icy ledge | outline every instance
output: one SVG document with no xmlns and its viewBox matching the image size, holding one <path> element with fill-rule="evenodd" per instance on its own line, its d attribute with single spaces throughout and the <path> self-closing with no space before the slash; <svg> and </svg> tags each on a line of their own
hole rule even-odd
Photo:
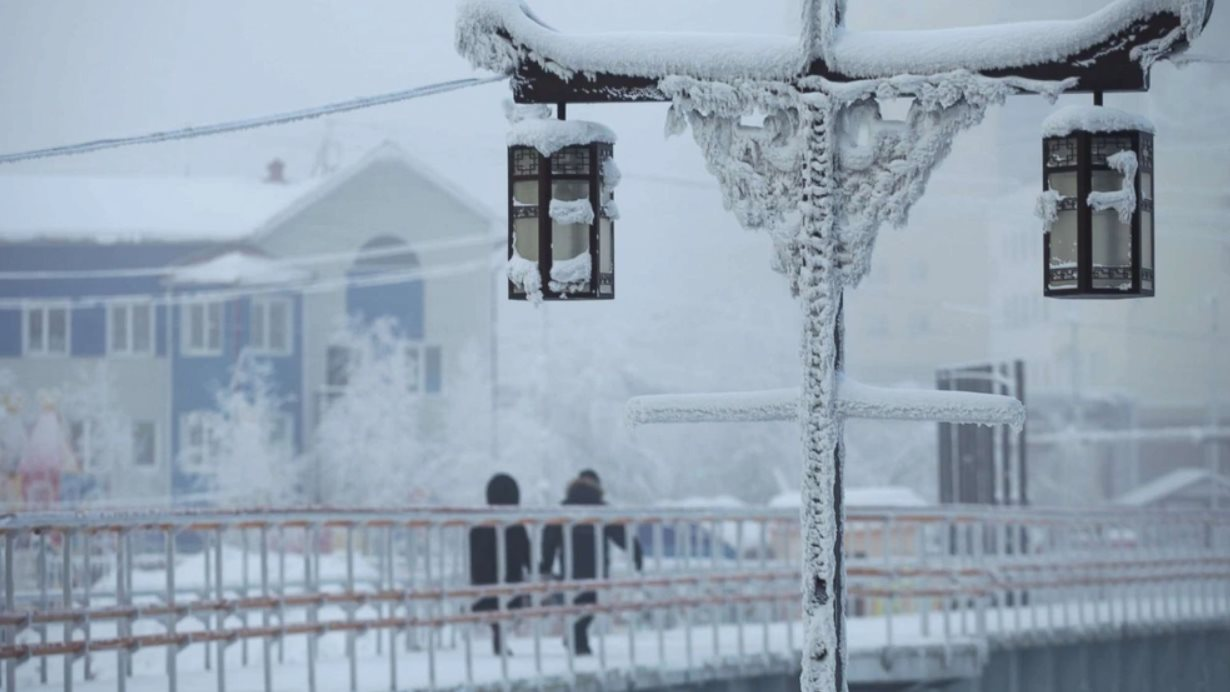
<svg viewBox="0 0 1230 692">
<path fill-rule="evenodd" d="M 1154 133 L 1154 126 L 1148 119 L 1140 115 L 1109 107 L 1089 105 L 1071 105 L 1056 110 L 1042 122 L 1042 137 L 1064 137 L 1077 130 L 1100 133 L 1137 130 L 1150 133 Z"/>
<path fill-rule="evenodd" d="M 849 418 L 931 421 L 962 424 L 1007 425 L 1019 431 L 1025 423 L 1025 407 L 1015 398 L 999 395 L 931 390 L 916 390 L 871 386 L 843 377 L 838 388 L 837 414 Z M 644 396 L 630 399 L 625 408 L 626 421 L 631 425 L 667 423 L 787 421 L 798 419 L 801 395 L 797 388 L 724 393 Z"/>
</svg>

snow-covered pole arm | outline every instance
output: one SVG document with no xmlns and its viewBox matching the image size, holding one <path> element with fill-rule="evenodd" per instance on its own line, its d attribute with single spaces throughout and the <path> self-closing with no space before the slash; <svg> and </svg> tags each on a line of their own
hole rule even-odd
<svg viewBox="0 0 1230 692">
<path fill-rule="evenodd" d="M 1006 425 L 1018 430 L 1024 425 L 1026 415 L 1024 407 L 1016 398 L 999 395 L 965 392 L 878 387 L 843 378 L 838 387 L 837 414 L 844 418 L 926 421 L 960 424 Z M 680 423 L 790 421 L 798 419 L 800 392 L 796 387 L 758 391 L 675 395 L 653 395 L 632 398 L 626 405 L 625 416 L 629 425 Z"/>
<path fill-rule="evenodd" d="M 641 396 L 630 399 L 625 408 L 625 417 L 629 426 L 670 423 L 739 422 L 792 421 L 798 418 L 800 395 L 799 388 L 786 388 L 769 390 L 721 393 Z"/>
</svg>

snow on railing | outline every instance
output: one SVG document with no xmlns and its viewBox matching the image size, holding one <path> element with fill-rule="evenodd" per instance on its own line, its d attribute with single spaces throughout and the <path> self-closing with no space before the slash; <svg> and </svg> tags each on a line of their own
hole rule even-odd
<svg viewBox="0 0 1230 692">
<path fill-rule="evenodd" d="M 434 688 L 553 679 L 572 685 L 585 676 L 687 675 L 690 679 L 772 669 L 787 672 L 797 665 L 800 536 L 797 509 L 562 508 L 477 508 L 112 511 L 16 513 L 0 520 L 4 599 L 0 617 L 0 659 L 8 689 L 125 689 L 125 685 L 191 689 L 238 684 L 269 689 L 303 677 L 304 689 Z M 1205 621 L 1230 616 L 1230 513 L 956 507 L 848 508 L 846 529 L 848 613 L 861 633 L 851 654 L 877 657 L 889 647 L 985 640 L 1010 644 L 1061 629 L 1072 635 Z M 594 656 L 582 656 L 575 622 L 588 618 Z M 572 567 L 565 580 L 537 576 L 552 569 L 556 552 Z M 472 584 L 483 563 L 499 572 L 491 584 Z M 510 642 L 494 652 L 489 637 L 495 624 Z M 523 530 L 529 545 L 516 549 L 513 537 Z"/>
</svg>

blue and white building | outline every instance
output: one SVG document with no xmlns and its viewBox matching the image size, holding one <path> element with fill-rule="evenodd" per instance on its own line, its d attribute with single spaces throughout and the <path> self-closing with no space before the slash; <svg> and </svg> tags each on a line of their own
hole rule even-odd
<svg viewBox="0 0 1230 692">
<path fill-rule="evenodd" d="M 296 182 L 285 180 L 281 162 L 272 162 L 265 180 L 55 176 L 0 176 L 0 366 L 27 395 L 26 415 L 33 415 L 35 390 L 72 388 L 84 371 L 104 361 L 115 384 L 112 398 L 132 424 L 131 453 L 106 465 L 91 462 L 89 426 L 69 419 L 69 438 L 95 493 L 120 502 L 150 497 L 194 495 L 210 486 L 211 459 L 209 426 L 219 387 L 225 386 L 240 356 L 268 361 L 283 415 L 275 434 L 293 453 L 308 446 L 325 401 L 345 385 L 343 359 L 332 339 L 349 321 L 388 318 L 418 347 L 419 389 L 427 399 L 446 391 L 467 348 L 493 373 L 494 256 L 503 242 L 483 208 L 389 144 L 349 166 L 326 176 Z M 476 411 L 475 434 L 489 436 L 492 422 Z"/>
</svg>

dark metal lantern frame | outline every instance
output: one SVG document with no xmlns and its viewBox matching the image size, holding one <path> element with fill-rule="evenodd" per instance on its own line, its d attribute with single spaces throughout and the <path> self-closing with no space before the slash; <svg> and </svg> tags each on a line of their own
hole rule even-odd
<svg viewBox="0 0 1230 692">
<path fill-rule="evenodd" d="M 610 216 L 606 202 L 613 200 L 613 191 L 603 178 L 604 162 L 613 157 L 613 146 L 608 143 L 596 142 L 565 147 L 546 157 L 531 146 L 510 146 L 508 150 L 508 258 L 512 259 L 516 250 L 518 220 L 523 232 L 537 232 L 537 258 L 525 258 L 537 262 L 544 300 L 606 300 L 615 298 L 614 269 L 614 220 Z M 579 290 L 552 290 L 551 272 L 554 261 L 552 251 L 557 223 L 551 217 L 549 212 L 556 182 L 587 183 L 588 199 L 594 211 L 594 218 L 589 227 L 588 248 L 591 264 L 589 287 Z M 537 182 L 537 198 L 534 204 L 517 200 L 515 194 L 516 184 L 526 182 Z M 508 291 L 509 299 L 524 300 L 528 298 L 527 292 L 510 280 Z"/>
<path fill-rule="evenodd" d="M 1068 188 L 1069 193 L 1058 203 L 1059 218 L 1044 236 L 1043 288 L 1045 296 L 1056 298 L 1132 298 L 1153 296 L 1155 288 L 1154 225 L 1153 136 L 1147 132 L 1131 130 L 1097 133 L 1077 130 L 1061 137 L 1043 138 L 1043 190 Z M 1127 228 L 1120 228 L 1117 210 L 1094 211 L 1087 202 L 1092 191 L 1108 191 L 1105 186 L 1097 186 L 1097 180 L 1114 179 L 1106 173 L 1119 174 L 1106 160 L 1123 149 L 1134 151 L 1138 164 L 1133 182 L 1137 204 Z M 1095 242 L 1110 242 L 1094 235 L 1107 230 L 1095 228 L 1095 214 L 1109 215 L 1114 232 L 1127 233 L 1130 250 L 1127 262 L 1110 262 L 1096 257 Z M 1075 232 L 1075 252 L 1059 247 L 1061 223 Z"/>
</svg>

